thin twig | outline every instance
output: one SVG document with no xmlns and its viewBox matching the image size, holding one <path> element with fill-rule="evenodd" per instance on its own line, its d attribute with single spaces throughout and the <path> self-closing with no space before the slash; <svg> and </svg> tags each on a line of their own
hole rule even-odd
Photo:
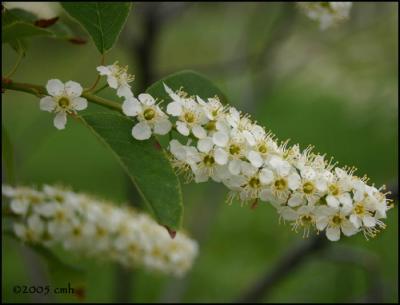
<svg viewBox="0 0 400 305">
<path fill-rule="evenodd" d="M 84 91 L 89 92 L 95 89 L 101 78 L 101 76 L 102 75 L 98 74 L 94 83 L 89 89 L 88 89 Z M 105 61 L 105 56 L 106 55 L 102 54 L 100 62 L 100 65 L 104 65 Z"/>
<path fill-rule="evenodd" d="M 11 78 L 12 74 L 13 76 L 14 74 L 17 70 L 21 62 L 23 57 L 24 57 L 24 53 L 22 52 L 20 52 L 16 62 L 12 69 L 6 74 L 5 78 L 7 79 Z"/>
<path fill-rule="evenodd" d="M 312 255 L 329 245 L 324 234 L 320 234 L 308 240 L 303 242 L 288 250 L 274 266 L 276 266 L 269 270 L 238 298 L 236 302 L 241 303 L 254 302 L 258 302 L 263 298 L 267 297 L 271 290 L 275 286 L 288 275 L 293 273 L 296 268 L 304 262 Z"/>
</svg>

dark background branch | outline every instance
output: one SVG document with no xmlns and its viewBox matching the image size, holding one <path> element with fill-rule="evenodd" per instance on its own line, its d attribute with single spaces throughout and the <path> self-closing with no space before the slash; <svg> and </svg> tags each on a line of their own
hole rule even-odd
<svg viewBox="0 0 400 305">
<path fill-rule="evenodd" d="M 320 234 L 306 241 L 297 244 L 294 248 L 290 248 L 274 266 L 272 270 L 268 270 L 260 279 L 256 280 L 254 284 L 239 297 L 236 302 L 241 303 L 254 302 L 258 302 L 267 297 L 274 287 L 281 281 L 290 274 L 292 274 L 296 268 L 316 253 L 329 245 L 329 243 L 326 238 L 325 234 Z"/>
</svg>

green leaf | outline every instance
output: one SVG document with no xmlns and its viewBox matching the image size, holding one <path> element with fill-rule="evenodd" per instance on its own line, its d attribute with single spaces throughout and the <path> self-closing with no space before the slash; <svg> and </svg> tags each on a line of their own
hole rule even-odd
<svg viewBox="0 0 400 305">
<path fill-rule="evenodd" d="M 9 43 L 14 50 L 18 53 L 24 53 L 27 48 L 25 42 L 20 38 L 27 38 L 37 36 L 46 36 L 59 39 L 68 40 L 73 39 L 74 35 L 68 26 L 59 21 L 44 28 L 36 25 L 35 23 L 40 21 L 44 23 L 52 20 L 39 20 L 37 16 L 26 11 L 18 9 L 14 9 L 10 10 L 6 10 L 2 15 L 2 43 Z"/>
<path fill-rule="evenodd" d="M 112 48 L 116 41 L 127 19 L 131 7 L 131 3 L 121 2 L 61 2 L 62 6 L 68 13 L 72 17 L 84 27 L 92 38 L 97 48 L 102 54 Z"/>
<path fill-rule="evenodd" d="M 7 43 L 16 39 L 19 39 L 27 37 L 38 36 L 53 36 L 53 33 L 51 31 L 41 28 L 37 27 L 32 24 L 20 21 L 16 21 L 2 27 L 2 43 Z"/>
<path fill-rule="evenodd" d="M 57 17 L 50 19 L 39 19 L 36 15 L 21 9 L 14 9 L 8 10 L 6 9 L 2 14 L 2 43 L 8 43 L 12 49 L 22 56 L 24 57 L 28 46 L 25 39 L 37 36 L 46 36 L 50 38 L 65 40 L 77 44 L 82 44 L 86 42 L 86 40 L 76 36 L 68 25 L 64 23 Z"/>
<path fill-rule="evenodd" d="M 107 112 L 83 115 L 82 117 L 84 121 L 88 126 L 99 138 L 104 143 L 112 150 L 120 163 L 135 185 L 149 209 L 159 223 L 173 230 L 178 230 L 181 224 L 183 211 L 182 198 L 181 190 L 179 181 L 174 172 L 165 152 L 158 144 L 154 138 L 150 140 L 142 141 L 135 140 L 130 133 L 135 123 L 130 119 L 124 116 L 114 113 Z"/>
<path fill-rule="evenodd" d="M 26 54 L 27 46 L 26 42 L 22 39 L 16 39 L 8 42 L 12 49 L 17 53 L 23 56 L 27 55 Z"/>
<path fill-rule="evenodd" d="M 16 183 L 15 182 L 14 169 L 14 156 L 13 147 L 11 143 L 10 138 L 6 129 L 2 123 L 2 157 L 5 170 L 5 175 L 7 183 L 12 184 Z"/>
<path fill-rule="evenodd" d="M 150 94 L 154 97 L 166 101 L 170 101 L 171 99 L 165 91 L 163 84 L 164 83 L 168 86 L 175 91 L 183 87 L 183 90 L 191 95 L 197 95 L 203 98 L 208 98 L 217 95 L 222 103 L 225 104 L 227 103 L 227 99 L 225 95 L 208 79 L 204 76 L 196 72 L 189 70 L 185 70 L 170 75 L 158 81 L 149 87 L 146 92 Z"/>
</svg>

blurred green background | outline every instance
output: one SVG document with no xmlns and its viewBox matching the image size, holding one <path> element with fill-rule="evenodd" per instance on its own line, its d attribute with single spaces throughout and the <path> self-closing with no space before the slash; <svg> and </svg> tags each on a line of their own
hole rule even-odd
<svg viewBox="0 0 400 305">
<path fill-rule="evenodd" d="M 342 165 L 355 165 L 360 175 L 367 174 L 375 185 L 397 186 L 398 148 L 398 69 L 398 3 L 354 3 L 349 21 L 322 33 L 316 24 L 297 11 L 293 3 L 188 3 L 136 4 L 117 45 L 105 58 L 108 65 L 117 60 L 123 65 L 129 64 L 130 72 L 137 76 L 132 88 L 138 93 L 150 82 L 183 69 L 192 69 L 204 74 L 214 81 L 233 104 L 273 131 L 279 139 L 288 139 L 304 148 L 309 144 L 315 145 L 315 150 L 334 157 Z M 301 235 L 291 231 L 290 227 L 279 223 L 275 210 L 267 204 L 260 204 L 257 209 L 241 208 L 237 202 L 230 206 L 224 202 L 227 191 L 223 186 L 209 182 L 204 184 L 183 184 L 185 212 L 184 226 L 200 244 L 200 253 L 191 272 L 179 280 L 142 270 L 124 271 L 115 265 L 104 262 L 82 262 L 87 269 L 87 285 L 85 301 L 108 302 L 119 300 L 138 302 L 174 301 L 211 302 L 234 301 L 259 278 L 274 266 L 281 256 L 302 240 Z M 24 93 L 7 91 L 2 97 L 2 120 L 8 131 L 15 149 L 16 173 L 19 183 L 33 185 L 57 182 L 72 186 L 74 190 L 87 192 L 121 203 L 131 197 L 131 185 L 111 153 L 82 125 L 70 118 L 64 131 L 57 131 L 52 124 L 52 115 L 39 110 L 37 98 Z M 333 243 L 322 254 L 312 255 L 288 276 L 276 284 L 262 302 L 348 302 L 364 300 L 374 289 L 379 289 L 380 301 L 398 302 L 398 203 L 388 214 L 387 227 L 376 239 L 366 241 L 362 234 Z M 30 42 L 29 53 L 12 79 L 44 85 L 48 79 L 75 80 L 87 87 L 94 81 L 100 58 L 92 42 L 82 45 L 47 39 L 37 39 Z M 35 296 L 12 294 L 12 286 L 32 283 L 32 274 L 42 267 L 38 259 L 26 254 L 21 244 L 5 236 L 2 245 L 2 281 L 3 302 L 26 302 L 37 300 Z M 2 45 L 2 73 L 9 71 L 17 58 L 10 47 Z M 338 262 L 353 250 L 359 252 L 352 261 Z M 367 262 L 371 257 L 377 272 L 372 275 Z M 73 297 L 64 296 L 58 300 L 80 301 Z M 72 255 L 66 252 L 61 254 L 67 261 Z M 382 286 L 375 288 L 373 279 L 378 280 Z M 138 45 L 144 47 L 145 52 L 137 52 Z M 38 262 L 34 267 L 28 262 Z"/>
</svg>

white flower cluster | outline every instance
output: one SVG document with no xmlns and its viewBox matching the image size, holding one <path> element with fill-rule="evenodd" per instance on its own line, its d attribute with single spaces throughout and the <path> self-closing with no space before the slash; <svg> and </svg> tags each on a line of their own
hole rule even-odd
<svg viewBox="0 0 400 305">
<path fill-rule="evenodd" d="M 329 240 L 338 241 L 342 232 L 346 237 L 362 231 L 366 238 L 375 236 L 377 232 L 385 226 L 381 219 L 386 217 L 386 211 L 392 206 L 381 186 L 378 190 L 375 186 L 366 185 L 368 180 L 365 176 L 361 178 L 354 175 L 354 169 L 336 167 L 322 155 L 314 153 L 308 148 L 302 152 L 297 144 L 287 148 L 287 142 L 278 143 L 272 134 L 233 107 L 223 106 L 216 96 L 204 100 L 198 96 L 190 96 L 182 90 L 174 91 L 164 84 L 165 90 L 172 101 L 167 105 L 165 112 L 150 94 L 144 93 L 135 98 L 128 83 L 134 78 L 127 73 L 127 68 L 122 68 L 116 63 L 110 66 L 102 66 L 97 68 L 101 75 L 107 76 L 108 85 L 116 90 L 118 96 L 123 97 L 122 111 L 126 116 L 134 117 L 137 121 L 132 129 L 132 136 L 138 140 L 147 140 L 153 135 L 165 135 L 175 130 L 183 136 L 188 137 L 187 143 L 182 144 L 176 139 L 171 140 L 168 147 L 173 165 L 179 173 L 183 173 L 188 181 L 194 178 L 196 183 L 205 182 L 210 178 L 227 186 L 231 190 L 227 201 L 238 198 L 244 203 L 252 202 L 255 207 L 259 199 L 271 203 L 283 219 L 291 222 L 294 230 L 303 229 L 304 235 L 308 236 L 310 230 L 325 231 Z M 70 81 L 64 84 L 57 80 L 50 80 L 47 85 L 47 90 L 53 96 L 43 98 L 40 103 L 43 110 L 56 112 L 55 126 L 59 128 L 65 126 L 64 114 L 86 108 L 86 100 L 79 97 L 82 91 L 80 85 Z M 329 6 L 333 10 L 340 11 L 341 3 L 329 2 L 321 7 Z"/>
<path fill-rule="evenodd" d="M 385 218 L 390 204 L 381 190 L 366 184 L 368 178 L 353 175 L 354 169 L 334 167 L 331 161 L 327 162 L 323 156 L 311 152 L 311 147 L 301 152 L 298 144 L 287 148 L 287 142 L 278 144 L 273 135 L 234 108 L 223 106 L 217 97 L 208 98 L 206 102 L 198 96 L 192 98 L 182 91 L 174 92 L 164 84 L 166 91 L 172 100 L 166 107 L 167 114 L 176 119 L 174 125 L 163 122 L 169 118 L 155 104 L 154 100 L 149 94 L 139 95 L 139 101 L 125 101 L 124 114 L 138 117 L 139 123 L 134 127 L 133 136 L 140 140 L 149 138 L 152 132 L 160 134 L 153 125 L 162 121 L 163 125 L 173 126 L 180 135 L 190 137 L 185 145 L 174 139 L 169 142 L 172 163 L 179 173 L 185 173 L 188 181 L 193 178 L 198 183 L 211 179 L 224 184 L 231 190 L 228 201 L 238 198 L 244 203 L 252 202 L 255 206 L 259 199 L 271 203 L 283 219 L 291 222 L 294 230 L 303 229 L 304 235 L 308 235 L 311 229 L 319 231 L 325 230 L 329 240 L 338 241 L 342 232 L 346 237 L 362 231 L 366 237 L 373 236 L 385 226 L 380 219 Z M 142 124 L 149 124 L 145 137 L 143 132 L 136 133 L 135 128 Z M 151 110 L 154 116 L 146 116 L 146 112 Z"/>
<path fill-rule="evenodd" d="M 149 269 L 177 276 L 181 276 L 190 269 L 198 251 L 197 243 L 181 233 L 177 233 L 173 240 L 166 230 L 145 214 L 139 213 L 128 207 L 118 207 L 112 204 L 97 200 L 85 194 L 80 194 L 58 187 L 44 185 L 42 191 L 27 187 L 13 187 L 2 185 L 2 195 L 10 199 L 8 208 L 14 217 L 13 229 L 16 236 L 26 242 L 39 244 L 48 247 L 60 244 L 67 250 L 77 252 L 83 255 L 116 261 L 128 267 L 141 265 Z"/>
<path fill-rule="evenodd" d="M 320 25 L 320 29 L 324 30 L 335 25 L 340 23 L 349 18 L 350 12 L 352 6 L 352 2 L 296 2 L 299 7 L 310 19 L 318 21 Z"/>
</svg>

